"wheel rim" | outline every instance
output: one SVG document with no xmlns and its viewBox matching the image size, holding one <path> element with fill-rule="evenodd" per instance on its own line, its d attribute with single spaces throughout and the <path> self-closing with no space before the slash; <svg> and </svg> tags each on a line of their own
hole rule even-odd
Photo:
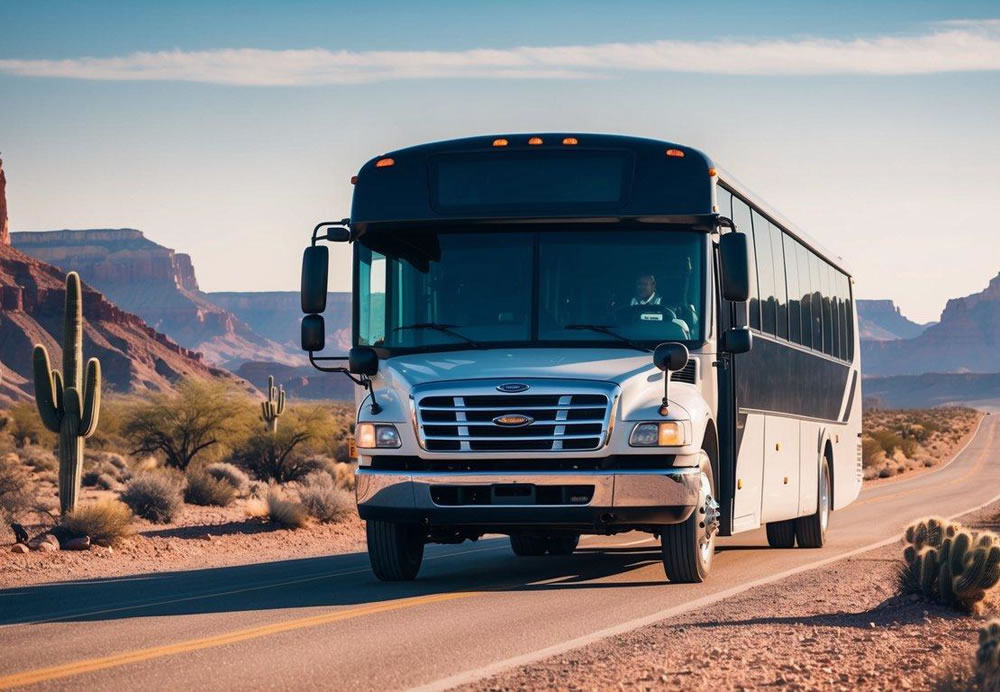
<svg viewBox="0 0 1000 692">
<path fill-rule="evenodd" d="M 703 470 L 700 475 L 699 512 L 701 516 L 698 526 L 698 549 L 699 559 L 703 567 L 707 569 L 711 562 L 714 551 L 715 538 L 719 527 L 719 505 L 712 495 L 712 483 L 707 473 Z"/>
<path fill-rule="evenodd" d="M 830 490 L 829 471 L 824 463 L 822 475 L 822 480 L 820 490 L 819 504 L 820 522 L 821 530 L 825 533 L 828 524 L 829 516 L 829 500 Z"/>
</svg>

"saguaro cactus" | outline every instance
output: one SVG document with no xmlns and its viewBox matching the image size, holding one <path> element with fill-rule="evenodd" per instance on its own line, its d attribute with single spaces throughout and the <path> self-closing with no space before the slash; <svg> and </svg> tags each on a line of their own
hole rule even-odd
<svg viewBox="0 0 1000 692">
<path fill-rule="evenodd" d="M 285 394 L 283 386 L 274 387 L 274 376 L 268 376 L 267 400 L 261 403 L 263 419 L 272 433 L 277 432 L 277 427 L 278 419 L 284 411 L 285 405 Z"/>
<path fill-rule="evenodd" d="M 100 407 L 101 379 L 100 362 L 94 357 L 87 362 L 85 380 L 82 365 L 82 336 L 83 328 L 81 283 L 77 272 L 70 272 L 66 278 L 66 285 L 62 373 L 51 368 L 48 352 L 43 345 L 35 345 L 33 356 L 36 406 L 42 421 L 49 430 L 59 434 L 59 496 L 61 513 L 65 515 L 75 509 L 79 490 L 84 456 L 84 439 L 93 434 L 97 427 Z"/>
</svg>

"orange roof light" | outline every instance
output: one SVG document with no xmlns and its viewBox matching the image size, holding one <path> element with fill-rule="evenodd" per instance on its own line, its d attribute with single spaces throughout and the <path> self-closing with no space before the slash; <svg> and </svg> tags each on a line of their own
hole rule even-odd
<svg viewBox="0 0 1000 692">
<path fill-rule="evenodd" d="M 562 140 L 562 144 L 565 145 L 574 145 L 578 144 L 578 142 L 577 138 L 571 137 L 567 137 Z"/>
<path fill-rule="evenodd" d="M 355 175 L 351 177 L 350 181 L 352 185 L 355 185 L 358 181 L 358 177 L 359 176 Z"/>
<path fill-rule="evenodd" d="M 508 140 L 503 138 L 499 138 L 494 140 L 492 144 L 493 147 L 504 147 L 508 145 Z"/>
<path fill-rule="evenodd" d="M 714 168 L 708 168 L 708 173 L 710 177 L 715 177 L 717 174 L 717 170 Z"/>
<path fill-rule="evenodd" d="M 543 140 L 539 137 L 533 137 L 528 140 L 528 144 L 531 145 L 539 145 L 543 144 Z"/>
<path fill-rule="evenodd" d="M 392 158 L 381 158 L 376 163 L 376 168 L 388 167 L 393 166 L 395 162 Z"/>
<path fill-rule="evenodd" d="M 666 155 L 670 157 L 675 157 L 682 158 L 686 155 L 682 150 L 676 149 L 666 149 Z"/>
</svg>

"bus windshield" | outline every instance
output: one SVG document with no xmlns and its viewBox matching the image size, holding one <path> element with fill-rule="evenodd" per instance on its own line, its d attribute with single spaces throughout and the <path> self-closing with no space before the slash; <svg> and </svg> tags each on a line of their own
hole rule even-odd
<svg viewBox="0 0 1000 692">
<path fill-rule="evenodd" d="M 371 231 L 360 238 L 358 250 L 358 343 L 391 349 L 422 350 L 439 348 L 589 342 L 632 348 L 668 341 L 691 342 L 696 345 L 704 341 L 704 295 L 707 236 L 698 231 L 625 230 L 576 226 L 569 230 L 488 230 L 466 229 Z"/>
</svg>

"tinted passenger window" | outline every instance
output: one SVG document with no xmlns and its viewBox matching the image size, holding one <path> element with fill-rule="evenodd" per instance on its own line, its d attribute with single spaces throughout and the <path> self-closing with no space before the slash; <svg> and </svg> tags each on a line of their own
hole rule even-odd
<svg viewBox="0 0 1000 692">
<path fill-rule="evenodd" d="M 831 278 L 832 268 L 826 262 L 820 261 L 820 270 L 822 282 L 823 322 L 823 349 L 826 354 L 831 355 L 836 355 L 834 349 L 836 328 L 831 301 Z"/>
<path fill-rule="evenodd" d="M 775 334 L 775 287 L 774 262 L 771 243 L 769 223 L 755 211 L 752 212 L 757 261 L 758 279 L 760 294 L 761 318 L 761 330 L 770 334 Z"/>
<path fill-rule="evenodd" d="M 823 351 L 823 324 L 822 285 L 821 262 L 818 257 L 811 252 L 808 252 L 809 259 L 812 314 L 812 347 L 819 351 Z"/>
<path fill-rule="evenodd" d="M 796 242 L 796 253 L 797 257 L 799 289 L 801 316 L 801 343 L 808 347 L 812 347 L 812 307 L 810 269 L 810 263 L 809 258 L 811 253 L 801 244 Z"/>
<path fill-rule="evenodd" d="M 783 338 L 788 338 L 788 318 L 786 288 L 785 265 L 781 229 L 774 224 L 770 224 L 771 243 L 773 258 L 775 289 L 775 303 L 776 335 Z"/>
<path fill-rule="evenodd" d="M 797 245 L 796 241 L 786 234 L 783 234 L 783 241 L 788 301 L 789 330 L 788 337 L 793 343 L 801 343 L 801 293 L 798 278 L 798 264 Z"/>
<path fill-rule="evenodd" d="M 749 327 L 760 330 L 760 307 L 758 298 L 759 294 L 756 266 L 756 258 L 754 238 L 751 219 L 751 212 L 749 206 L 734 195 L 732 199 L 732 218 L 739 232 L 745 233 L 748 239 L 749 253 L 750 289 L 750 295 L 748 303 Z"/>
</svg>

